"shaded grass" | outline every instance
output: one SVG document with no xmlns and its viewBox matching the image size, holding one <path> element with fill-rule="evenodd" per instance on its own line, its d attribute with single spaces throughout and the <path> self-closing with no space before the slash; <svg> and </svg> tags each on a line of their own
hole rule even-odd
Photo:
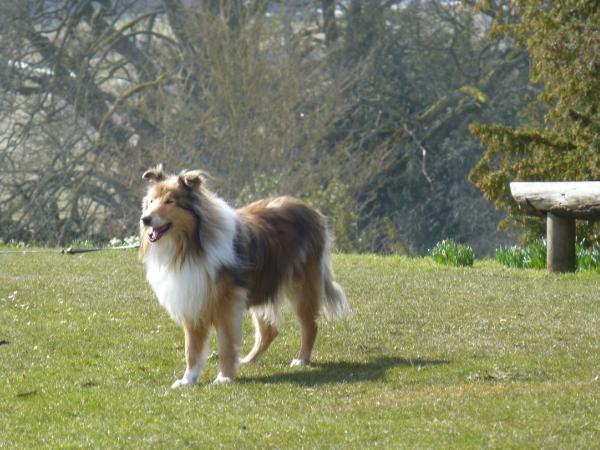
<svg viewBox="0 0 600 450">
<path fill-rule="evenodd" d="M 476 261 L 472 269 L 441 267 L 429 259 L 336 255 L 333 265 L 353 307 L 353 316 L 346 320 L 322 323 L 313 365 L 304 369 L 287 367 L 298 348 L 298 330 L 288 313 L 281 334 L 258 366 L 243 367 L 235 384 L 214 386 L 208 384 L 216 375 L 216 361 L 212 357 L 196 388 L 171 391 L 168 386 L 183 370 L 182 333 L 161 310 L 148 287 L 134 251 L 113 251 L 73 256 L 54 254 L 0 254 L 0 423 L 0 447 L 91 447 L 362 448 L 366 446 L 399 447 L 528 447 L 581 448 L 600 443 L 600 289 L 600 276 L 594 273 L 550 275 L 540 271 L 506 269 L 496 263 Z M 245 350 L 251 346 L 252 333 L 248 320 L 245 324 Z"/>
</svg>

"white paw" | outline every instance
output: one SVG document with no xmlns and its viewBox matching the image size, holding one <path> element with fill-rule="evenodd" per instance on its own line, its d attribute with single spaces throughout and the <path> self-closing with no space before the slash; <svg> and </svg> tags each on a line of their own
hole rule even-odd
<svg viewBox="0 0 600 450">
<path fill-rule="evenodd" d="M 291 363 L 290 366 L 291 367 L 305 366 L 309 364 L 309 362 L 305 360 L 298 358 L 294 358 Z"/>
<path fill-rule="evenodd" d="M 184 378 L 175 381 L 171 386 L 172 389 L 174 389 L 182 387 L 190 387 L 196 384 L 196 382 L 191 380 L 188 380 Z"/>
<path fill-rule="evenodd" d="M 219 373 L 216 378 L 213 382 L 212 384 L 216 384 L 229 383 L 233 381 L 233 379 L 229 377 L 226 377 Z"/>
</svg>

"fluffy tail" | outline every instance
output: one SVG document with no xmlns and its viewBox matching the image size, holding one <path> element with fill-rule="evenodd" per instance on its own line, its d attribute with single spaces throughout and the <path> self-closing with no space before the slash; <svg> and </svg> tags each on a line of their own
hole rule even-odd
<svg viewBox="0 0 600 450">
<path fill-rule="evenodd" d="M 328 236 L 324 251 L 322 258 L 321 267 L 324 294 L 323 299 L 322 309 L 327 319 L 338 319 L 350 313 L 350 308 L 345 294 L 340 285 L 333 280 L 333 272 L 331 268 L 330 258 L 331 238 Z"/>
</svg>

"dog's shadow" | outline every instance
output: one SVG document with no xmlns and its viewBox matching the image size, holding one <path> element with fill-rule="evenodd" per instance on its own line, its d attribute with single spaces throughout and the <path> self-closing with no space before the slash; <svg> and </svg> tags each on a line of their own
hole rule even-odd
<svg viewBox="0 0 600 450">
<path fill-rule="evenodd" d="M 331 362 L 310 364 L 306 370 L 299 369 L 295 371 L 263 376 L 242 376 L 237 379 L 239 383 L 283 384 L 288 383 L 304 386 L 311 386 L 324 384 L 345 383 L 351 383 L 381 380 L 389 369 L 398 368 L 430 367 L 447 364 L 449 361 L 440 360 L 410 359 L 395 357 L 381 357 L 365 362 Z"/>
</svg>

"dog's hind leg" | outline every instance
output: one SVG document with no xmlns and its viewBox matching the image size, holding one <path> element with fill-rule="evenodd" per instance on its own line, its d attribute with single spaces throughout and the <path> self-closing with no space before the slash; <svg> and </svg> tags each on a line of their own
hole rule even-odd
<svg viewBox="0 0 600 450">
<path fill-rule="evenodd" d="M 252 311 L 252 316 L 255 329 L 255 340 L 253 348 L 250 351 L 240 362 L 242 364 L 257 363 L 269 347 L 278 334 L 277 326 L 273 323 L 274 319 L 270 318 L 261 310 L 253 308 Z"/>
<path fill-rule="evenodd" d="M 321 295 L 321 286 L 319 272 L 315 267 L 308 267 L 305 278 L 296 284 L 294 291 L 290 295 L 290 300 L 295 310 L 301 329 L 301 345 L 298 357 L 292 360 L 291 366 L 299 366 L 309 364 L 313 347 L 317 336 L 318 330 L 317 320 L 319 316 Z"/>
<path fill-rule="evenodd" d="M 171 387 L 176 388 L 184 386 L 188 386 L 196 384 L 199 375 L 205 364 L 208 354 L 208 329 L 206 325 L 202 323 L 197 323 L 183 318 L 182 323 L 185 334 L 185 345 L 186 369 L 182 378 L 174 382 Z"/>
</svg>

